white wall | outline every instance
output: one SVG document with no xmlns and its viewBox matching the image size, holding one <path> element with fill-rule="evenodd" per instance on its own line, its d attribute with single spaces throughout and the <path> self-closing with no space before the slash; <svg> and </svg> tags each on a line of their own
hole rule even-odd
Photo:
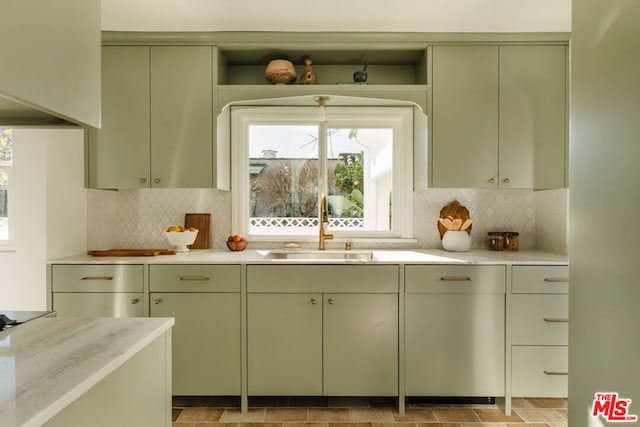
<svg viewBox="0 0 640 427">
<path fill-rule="evenodd" d="M 571 30 L 571 0 L 347 0 L 325 0 L 306 3 L 292 0 L 271 1 L 257 0 L 244 0 L 240 2 L 230 2 L 226 0 L 187 0 L 159 2 L 155 0 L 102 0 L 102 29 L 110 31 L 378 31 L 421 32 L 565 32 Z"/>
<path fill-rule="evenodd" d="M 14 129 L 14 166 L 12 171 L 10 191 L 15 192 L 10 209 L 10 231 L 15 238 L 13 252 L 0 252 L 0 310 L 41 310 L 46 308 L 46 260 L 51 256 L 64 256 L 86 251 L 86 203 L 83 176 L 83 132 L 77 129 L 52 130 L 42 129 Z"/>
</svg>

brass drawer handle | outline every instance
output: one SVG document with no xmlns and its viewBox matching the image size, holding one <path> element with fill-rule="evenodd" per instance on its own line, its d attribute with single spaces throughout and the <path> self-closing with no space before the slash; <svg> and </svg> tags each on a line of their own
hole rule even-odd
<svg viewBox="0 0 640 427">
<path fill-rule="evenodd" d="M 134 305 L 138 303 L 139 302 L 139 298 L 134 298 L 131 300 L 131 304 L 135 304 Z"/>
<path fill-rule="evenodd" d="M 160 178 L 154 178 L 154 183 L 158 184 L 162 181 L 161 180 Z"/>
<path fill-rule="evenodd" d="M 184 281 L 209 281 L 210 279 L 209 277 L 205 276 L 179 276 L 179 280 Z"/>
<path fill-rule="evenodd" d="M 312 298 L 310 301 L 311 304 L 316 305 L 318 301 L 316 300 L 318 299 Z"/>
<path fill-rule="evenodd" d="M 100 281 L 109 280 L 109 281 L 114 279 L 114 277 L 106 276 L 84 276 L 86 277 L 82 277 L 81 280 L 88 281 Z"/>
<path fill-rule="evenodd" d="M 333 305 L 335 302 L 333 299 L 329 298 L 328 300 L 328 304 Z"/>
<path fill-rule="evenodd" d="M 492 184 L 495 183 L 495 178 L 491 177 L 493 178 L 489 178 L 488 181 L 488 182 Z"/>
<path fill-rule="evenodd" d="M 157 305 L 161 303 L 162 301 L 162 299 L 154 299 L 154 304 Z"/>
<path fill-rule="evenodd" d="M 568 323 L 569 321 L 568 319 L 564 318 L 543 318 L 544 322 L 553 323 Z"/>
<path fill-rule="evenodd" d="M 507 183 L 506 184 L 510 183 L 510 179 L 508 178 L 504 178 L 503 181 L 503 183 Z"/>
<path fill-rule="evenodd" d="M 554 371 L 549 371 L 545 370 L 543 371 L 545 375 L 556 376 L 568 376 L 568 372 Z"/>
<path fill-rule="evenodd" d="M 545 277 L 544 282 L 551 283 L 567 283 L 569 282 L 569 278 L 556 278 L 550 277 L 552 278 L 546 278 Z"/>
<path fill-rule="evenodd" d="M 146 178 L 141 178 L 140 177 L 139 182 L 142 184 L 146 183 Z"/>
<path fill-rule="evenodd" d="M 469 281 L 473 280 L 469 277 L 457 276 L 444 276 L 439 279 L 442 281 L 451 281 L 460 282 L 465 281 Z"/>
</svg>

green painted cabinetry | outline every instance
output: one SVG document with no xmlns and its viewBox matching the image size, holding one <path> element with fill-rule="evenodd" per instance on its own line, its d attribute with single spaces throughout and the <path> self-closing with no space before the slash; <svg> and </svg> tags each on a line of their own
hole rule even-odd
<svg viewBox="0 0 640 427">
<path fill-rule="evenodd" d="M 89 185 L 94 188 L 148 188 L 150 173 L 150 129 L 149 48 L 141 46 L 103 46 L 102 51 L 102 126 L 99 131 L 93 130 L 90 134 L 88 150 L 88 159 Z"/>
<path fill-rule="evenodd" d="M 566 47 L 522 45 L 498 46 L 433 46 L 432 117 L 432 186 L 462 188 L 517 188 L 538 189 L 561 188 L 565 186 L 566 142 Z"/>
<path fill-rule="evenodd" d="M 150 317 L 175 317 L 175 325 L 172 332 L 173 395 L 241 395 L 241 330 L 240 265 L 182 265 L 149 265 L 150 291 Z"/>
<path fill-rule="evenodd" d="M 52 309 L 56 311 L 58 317 L 141 317 L 147 315 L 144 290 L 144 271 L 142 265 L 96 264 L 89 265 L 51 265 Z"/>
<path fill-rule="evenodd" d="M 248 381 L 248 395 L 279 395 L 398 396 L 398 266 L 299 265 L 293 266 L 249 265 L 247 269 L 248 313 L 247 327 Z"/>
<path fill-rule="evenodd" d="M 506 352 L 512 364 L 509 373 L 511 394 L 516 397 L 566 397 L 568 388 L 569 297 L 568 293 L 569 281 L 569 267 L 558 265 L 513 265 L 512 270 L 512 282 L 510 300 L 510 344 Z"/>
<path fill-rule="evenodd" d="M 103 76 L 103 121 L 101 129 L 92 133 L 89 139 L 89 186 L 96 188 L 208 188 L 213 185 L 213 136 L 214 132 L 212 75 L 213 55 L 211 46 L 104 46 L 102 62 Z"/>
<path fill-rule="evenodd" d="M 504 266 L 467 266 L 407 265 L 405 269 L 406 296 L 405 301 L 405 380 L 407 396 L 505 396 L 505 288 L 506 272 Z"/>
<path fill-rule="evenodd" d="M 565 46 L 501 46 L 499 52 L 499 168 L 500 188 L 522 188 L 549 189 L 565 187 L 565 175 L 567 128 L 566 111 L 567 101 L 566 78 L 567 58 Z"/>
<path fill-rule="evenodd" d="M 248 391 L 249 395 L 295 395 L 306 396 L 323 394 L 322 349 L 322 294 L 306 293 L 287 293 L 267 294 L 257 293 L 248 295 Z"/>
<path fill-rule="evenodd" d="M 432 183 L 433 187 L 488 188 L 497 188 L 498 154 L 498 46 L 434 46 L 433 51 L 432 98 Z"/>
</svg>

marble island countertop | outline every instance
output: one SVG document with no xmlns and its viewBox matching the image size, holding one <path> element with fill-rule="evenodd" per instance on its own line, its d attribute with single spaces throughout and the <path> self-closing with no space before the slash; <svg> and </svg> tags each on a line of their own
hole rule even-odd
<svg viewBox="0 0 640 427">
<path fill-rule="evenodd" d="M 0 333 L 0 427 L 15 427 L 40 426 L 58 413 L 127 361 L 155 339 L 172 327 L 174 323 L 173 318 L 118 318 L 72 319 L 40 318 Z"/>
<path fill-rule="evenodd" d="M 382 250 L 374 249 L 355 249 L 351 251 L 339 251 L 335 250 L 319 251 L 311 249 L 292 249 L 287 251 L 294 253 L 299 252 L 312 253 L 308 257 L 300 259 L 270 259 L 270 253 L 284 251 L 280 249 L 275 250 L 265 249 L 249 249 L 242 251 L 234 252 L 226 250 L 192 250 L 186 253 L 180 253 L 173 255 L 164 255 L 140 257 L 98 257 L 85 254 L 48 261 L 53 264 L 179 264 L 281 264 L 285 263 L 296 264 L 376 263 L 407 264 L 473 264 L 480 265 L 484 264 L 523 265 L 529 264 L 564 265 L 568 264 L 568 259 L 566 255 L 533 250 L 508 251 L 472 250 L 465 252 L 451 252 L 435 249 Z M 340 254 L 359 253 L 370 252 L 370 259 L 342 259 Z M 329 258 L 313 257 L 313 253 L 320 253 L 324 256 L 332 253 L 339 256 Z"/>
</svg>

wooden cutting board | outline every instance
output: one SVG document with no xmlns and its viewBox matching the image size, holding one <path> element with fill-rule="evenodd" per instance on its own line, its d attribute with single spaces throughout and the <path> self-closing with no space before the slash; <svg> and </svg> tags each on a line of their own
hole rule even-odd
<svg viewBox="0 0 640 427">
<path fill-rule="evenodd" d="M 210 213 L 187 213 L 185 216 L 185 228 L 193 227 L 199 230 L 196 239 L 192 245 L 188 245 L 188 248 L 193 249 L 210 249 Z"/>
<path fill-rule="evenodd" d="M 94 250 L 88 251 L 88 255 L 95 256 L 100 256 L 104 257 L 111 256 L 115 257 L 134 256 L 145 256 L 168 255 L 173 255 L 177 252 L 173 250 L 161 249 L 112 249 L 110 250 Z"/>
</svg>

